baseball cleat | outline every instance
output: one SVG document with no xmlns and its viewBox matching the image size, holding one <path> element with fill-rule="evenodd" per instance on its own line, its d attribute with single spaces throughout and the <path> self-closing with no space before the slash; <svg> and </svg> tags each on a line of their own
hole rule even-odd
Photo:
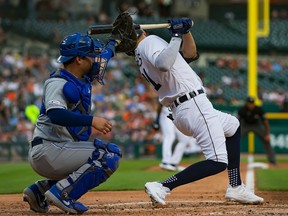
<svg viewBox="0 0 288 216">
<path fill-rule="evenodd" d="M 176 168 L 177 171 L 179 172 L 184 170 L 185 169 L 187 168 L 182 166 L 177 165 Z"/>
<path fill-rule="evenodd" d="M 49 203 L 45 200 L 45 196 L 41 193 L 37 185 L 37 183 L 33 184 L 23 190 L 23 201 L 28 202 L 30 206 L 30 209 L 34 211 L 35 212 L 43 213 L 47 213 L 49 208 Z"/>
<path fill-rule="evenodd" d="M 255 194 L 248 190 L 244 184 L 234 187 L 230 186 L 232 185 L 228 185 L 226 192 L 225 198 L 230 200 L 232 201 L 236 201 L 245 204 L 260 204 L 264 202 L 264 199 L 256 195 Z"/>
<path fill-rule="evenodd" d="M 187 167 L 185 167 L 177 165 L 162 163 L 161 162 L 159 166 L 161 166 L 159 167 L 165 170 L 172 171 L 179 171 L 177 172 L 182 171 Z"/>
<path fill-rule="evenodd" d="M 170 194 L 170 189 L 166 187 L 164 187 L 161 183 L 157 182 L 149 182 L 145 184 L 145 191 L 149 196 L 151 199 L 153 205 L 155 205 L 159 204 L 164 205 L 166 204 L 165 199 L 166 195 Z"/>
<path fill-rule="evenodd" d="M 88 210 L 88 209 L 86 206 L 79 202 L 76 202 L 76 201 L 69 198 L 62 198 L 61 196 L 61 192 L 55 185 L 51 187 L 51 189 L 46 192 L 45 195 L 46 198 L 49 203 L 54 205 L 69 214 L 81 214 Z"/>
<path fill-rule="evenodd" d="M 162 163 L 158 166 L 161 166 L 159 167 L 165 170 L 172 171 L 177 171 L 177 167 L 169 164 L 163 163 Z"/>
</svg>

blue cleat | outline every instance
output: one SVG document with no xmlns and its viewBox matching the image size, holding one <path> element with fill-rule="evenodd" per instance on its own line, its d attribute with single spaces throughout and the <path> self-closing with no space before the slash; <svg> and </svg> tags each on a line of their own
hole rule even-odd
<svg viewBox="0 0 288 216">
<path fill-rule="evenodd" d="M 30 209 L 34 211 L 34 212 L 43 213 L 47 213 L 49 208 L 49 203 L 45 200 L 45 196 L 41 193 L 36 181 L 36 183 L 31 185 L 23 190 L 23 201 L 28 202 L 30 206 Z"/>
<path fill-rule="evenodd" d="M 88 210 L 88 209 L 86 206 L 79 202 L 77 202 L 68 197 L 66 198 L 62 198 L 61 193 L 61 191 L 55 186 L 57 185 L 53 185 L 45 194 L 45 196 L 48 202 L 56 206 L 62 210 L 67 213 L 74 214 L 81 214 Z"/>
</svg>

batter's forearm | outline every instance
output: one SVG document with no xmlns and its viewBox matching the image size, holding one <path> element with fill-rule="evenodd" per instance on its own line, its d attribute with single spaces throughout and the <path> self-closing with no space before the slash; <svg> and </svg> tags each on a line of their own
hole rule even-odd
<svg viewBox="0 0 288 216">
<path fill-rule="evenodd" d="M 197 52 L 197 48 L 193 37 L 191 33 L 191 32 L 188 33 L 183 35 L 182 37 L 183 41 L 182 46 L 181 52 L 182 51 L 184 59 L 185 58 L 192 59 L 196 59 L 197 55 L 198 56 Z"/>
<path fill-rule="evenodd" d="M 175 61 L 178 54 L 182 39 L 177 37 L 172 37 L 170 42 L 166 48 L 159 54 L 155 61 L 155 65 L 160 71 L 165 72 L 167 71 L 171 68 Z"/>
</svg>

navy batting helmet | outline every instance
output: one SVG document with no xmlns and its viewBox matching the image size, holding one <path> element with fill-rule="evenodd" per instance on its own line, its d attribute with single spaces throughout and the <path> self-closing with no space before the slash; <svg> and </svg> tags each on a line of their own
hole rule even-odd
<svg viewBox="0 0 288 216">
<path fill-rule="evenodd" d="M 100 54 L 98 50 L 95 49 L 95 47 L 93 39 L 87 35 L 79 33 L 74 33 L 64 38 L 60 45 L 60 55 L 58 59 L 57 58 L 57 62 L 62 63 L 64 63 L 72 59 L 77 56 L 83 57 L 85 56 L 89 56 L 95 58 L 96 56 Z"/>
</svg>

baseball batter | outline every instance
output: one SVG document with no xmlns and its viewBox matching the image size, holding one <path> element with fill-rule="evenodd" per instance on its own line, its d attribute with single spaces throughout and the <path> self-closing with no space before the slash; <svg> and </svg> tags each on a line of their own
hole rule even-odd
<svg viewBox="0 0 288 216">
<path fill-rule="evenodd" d="M 160 102 L 164 107 L 169 107 L 172 112 L 173 122 L 180 131 L 186 135 L 195 137 L 205 156 L 206 160 L 191 165 L 184 170 L 160 182 L 149 182 L 145 184 L 145 188 L 153 203 L 165 204 L 165 197 L 171 190 L 182 185 L 196 181 L 223 171 L 228 168 L 229 183 L 225 197 L 229 199 L 237 201 L 241 203 L 254 204 L 262 203 L 263 199 L 248 190 L 241 180 L 240 173 L 240 136 L 241 134 L 238 119 L 230 114 L 224 113 L 215 109 L 207 97 L 202 81 L 192 68 L 187 64 L 198 57 L 195 43 L 190 30 L 192 23 L 189 18 L 169 19 L 172 37 L 169 43 L 155 35 L 146 36 L 145 31 L 138 37 L 137 46 L 134 52 L 136 61 L 144 78 L 154 87 L 159 97 Z"/>
<path fill-rule="evenodd" d="M 194 138 L 190 136 L 190 137 L 185 135 L 178 130 L 173 123 L 168 117 L 171 113 L 168 108 L 160 104 L 157 111 L 157 116 L 154 125 L 157 129 L 160 128 L 162 135 L 162 161 L 159 166 L 163 169 L 170 171 L 182 171 L 185 167 L 178 165 L 181 161 L 186 148 L 189 145 L 197 145 Z M 177 140 L 174 150 L 173 149 L 173 145 L 175 140 Z"/>
<path fill-rule="evenodd" d="M 77 200 L 91 189 L 106 181 L 116 170 L 121 157 L 121 153 L 117 145 L 104 142 L 98 139 L 89 142 L 92 127 L 104 134 L 109 133 L 112 129 L 112 124 L 106 119 L 99 117 L 92 116 L 90 113 L 91 101 L 91 82 L 95 79 L 103 84 L 103 76 L 105 72 L 105 66 L 114 54 L 116 42 L 112 40 L 104 47 L 97 41 L 86 35 L 76 33 L 65 37 L 60 46 L 60 56 L 57 61 L 63 63 L 63 67 L 51 73 L 49 78 L 45 81 L 42 106 L 30 146 L 28 159 L 33 169 L 40 175 L 48 179 L 40 180 L 24 189 L 23 194 L 24 201 L 28 202 L 31 210 L 41 213 L 46 213 L 49 208 L 49 204 L 53 204 L 67 213 L 76 214 L 81 214 L 89 209 Z"/>
</svg>

